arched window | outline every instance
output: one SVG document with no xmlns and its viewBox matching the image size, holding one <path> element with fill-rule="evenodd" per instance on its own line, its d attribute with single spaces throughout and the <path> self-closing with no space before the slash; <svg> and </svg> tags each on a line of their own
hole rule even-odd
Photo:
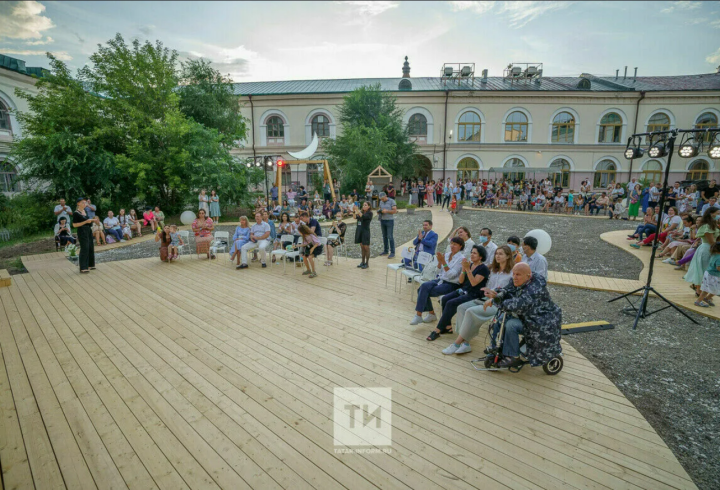
<svg viewBox="0 0 720 490">
<path fill-rule="evenodd" d="M 601 117 L 598 140 L 599 143 L 616 143 L 620 142 L 623 122 L 621 116 L 616 113 L 609 113 Z"/>
<path fill-rule="evenodd" d="M 561 143 L 570 144 L 574 143 L 575 119 L 573 115 L 567 112 L 558 113 L 553 120 L 551 141 L 554 143 Z"/>
<path fill-rule="evenodd" d="M 517 158 L 512 158 L 504 163 L 504 168 L 513 169 L 524 168 L 525 166 L 524 162 Z M 514 182 L 515 181 L 523 180 L 525 176 L 525 172 L 519 172 L 516 171 L 512 172 L 504 173 L 504 177 L 509 180 Z"/>
<path fill-rule="evenodd" d="M 427 119 L 423 114 L 416 113 L 411 116 L 408 123 L 408 131 L 410 139 L 420 144 L 425 144 L 427 141 L 427 134 L 428 130 L 427 123 Z"/>
<path fill-rule="evenodd" d="M 599 162 L 595 171 L 593 187 L 598 188 L 607 188 L 610 182 L 615 181 L 617 168 L 615 163 L 610 160 L 604 160 Z"/>
<path fill-rule="evenodd" d="M 311 134 L 317 134 L 318 138 L 329 137 L 330 135 L 329 122 L 330 122 L 328 117 L 322 114 L 318 114 L 312 118 L 311 125 Z"/>
<path fill-rule="evenodd" d="M 479 177 L 479 167 L 478 163 L 474 159 L 469 157 L 465 157 L 458 162 L 457 169 L 457 179 L 467 180 L 478 179 Z"/>
<path fill-rule="evenodd" d="M 667 114 L 662 112 L 658 112 L 650 117 L 646 130 L 648 132 L 665 131 L 670 129 L 670 125 L 671 123 L 670 118 Z"/>
<path fill-rule="evenodd" d="M 528 126 L 528 120 L 526 115 L 516 110 L 507 117 L 505 127 L 505 142 L 527 142 Z"/>
<path fill-rule="evenodd" d="M 718 118 L 715 113 L 709 112 L 705 112 L 698 117 L 695 122 L 695 129 L 714 128 L 718 127 Z M 706 134 L 701 137 L 704 142 L 709 142 L 710 134 Z"/>
<path fill-rule="evenodd" d="M 650 160 L 645 162 L 642 168 L 641 179 L 645 179 L 651 182 L 662 182 L 662 172 L 663 168 L 661 163 L 656 160 Z"/>
<path fill-rule="evenodd" d="M 565 188 L 569 187 L 569 181 L 571 166 L 569 162 L 562 158 L 560 158 L 553 161 L 550 166 L 550 169 L 555 170 L 559 170 L 559 172 L 551 174 L 552 177 L 553 187 L 561 187 Z"/>
<path fill-rule="evenodd" d="M 0 99 L 0 130 L 11 130 L 10 117 L 8 109 Z"/>
<path fill-rule="evenodd" d="M 466 141 L 481 142 L 481 121 L 479 116 L 475 112 L 468 111 L 461 115 L 458 124 L 458 142 Z"/>
<path fill-rule="evenodd" d="M 280 146 L 284 145 L 284 123 L 282 119 L 278 116 L 272 116 L 267 119 L 266 125 L 267 127 L 267 142 L 268 146 L 274 145 L 275 146 Z"/>
<path fill-rule="evenodd" d="M 2 181 L 2 192 L 20 192 L 20 187 L 19 183 L 17 179 L 17 173 L 15 167 L 9 163 L 4 161 L 0 161 L 0 178 Z"/>
<path fill-rule="evenodd" d="M 709 163 L 705 160 L 696 160 L 689 165 L 688 171 L 686 175 L 686 180 L 704 180 L 708 178 L 709 167 Z"/>
</svg>

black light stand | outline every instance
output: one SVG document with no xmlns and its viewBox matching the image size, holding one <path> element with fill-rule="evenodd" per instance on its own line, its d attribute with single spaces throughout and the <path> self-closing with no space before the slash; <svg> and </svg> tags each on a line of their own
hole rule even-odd
<svg viewBox="0 0 720 490">
<path fill-rule="evenodd" d="M 674 130 L 649 133 L 634 134 L 629 140 L 628 145 L 636 138 L 640 138 L 644 136 L 650 136 L 652 146 L 652 137 L 656 135 L 668 134 L 669 136 L 664 145 L 667 153 L 667 162 L 664 175 L 664 180 L 660 196 L 659 204 L 660 210 L 658 217 L 658 225 L 652 245 L 651 256 L 649 265 L 647 281 L 644 286 L 633 291 L 624 294 L 608 301 L 613 302 L 625 298 L 630 305 L 630 310 L 636 312 L 633 328 L 635 330 L 640 319 L 644 319 L 651 315 L 671 307 L 696 324 L 698 323 L 687 314 L 659 293 L 651 285 L 654 267 L 655 258 L 660 232 L 660 228 L 664 211 L 665 198 L 667 193 L 669 173 L 672 158 L 674 150 L 674 146 L 679 130 L 675 129 Z M 650 292 L 654 293 L 660 299 L 667 304 L 661 308 L 648 312 L 647 308 Z M 637 307 L 630 301 L 629 297 L 642 291 L 642 295 Z"/>
</svg>

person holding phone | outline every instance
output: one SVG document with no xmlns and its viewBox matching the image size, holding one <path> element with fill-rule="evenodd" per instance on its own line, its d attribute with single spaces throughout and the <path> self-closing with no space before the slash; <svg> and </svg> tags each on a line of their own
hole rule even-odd
<svg viewBox="0 0 720 490">
<path fill-rule="evenodd" d="M 369 202 L 365 201 L 359 209 L 356 205 L 353 208 L 353 215 L 357 220 L 357 226 L 355 240 L 355 244 L 360 244 L 361 252 L 361 262 L 358 268 L 365 269 L 369 268 L 370 248 L 370 225 L 373 215 L 370 204 Z"/>
</svg>

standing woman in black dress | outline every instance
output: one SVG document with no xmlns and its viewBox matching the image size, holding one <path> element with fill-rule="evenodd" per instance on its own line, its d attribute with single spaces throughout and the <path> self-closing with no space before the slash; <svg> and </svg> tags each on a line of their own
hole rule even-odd
<svg viewBox="0 0 720 490">
<path fill-rule="evenodd" d="M 355 240 L 355 244 L 360 244 L 362 260 L 358 268 L 366 269 L 369 267 L 370 249 L 370 225 L 373 215 L 370 204 L 366 201 L 362 205 L 360 209 L 356 206 L 353 207 L 354 216 L 357 220 L 357 226 Z"/>
<path fill-rule="evenodd" d="M 99 223 L 99 217 L 89 218 L 85 211 L 87 203 L 84 197 L 77 200 L 77 208 L 73 214 L 73 227 L 77 228 L 79 245 L 80 245 L 79 261 L 80 273 L 87 273 L 95 268 L 94 243 L 92 231 L 92 222 Z"/>
</svg>

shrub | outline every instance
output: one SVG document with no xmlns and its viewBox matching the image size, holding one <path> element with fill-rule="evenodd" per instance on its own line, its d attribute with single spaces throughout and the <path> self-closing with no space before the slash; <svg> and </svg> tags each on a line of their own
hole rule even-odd
<svg viewBox="0 0 720 490">
<path fill-rule="evenodd" d="M 3 197 L 0 201 L 0 227 L 15 231 L 19 231 L 26 236 L 38 233 L 51 231 L 56 222 L 55 216 L 52 212 L 56 204 L 55 200 L 48 194 L 41 192 L 26 192 L 15 195 L 11 198 Z"/>
</svg>

